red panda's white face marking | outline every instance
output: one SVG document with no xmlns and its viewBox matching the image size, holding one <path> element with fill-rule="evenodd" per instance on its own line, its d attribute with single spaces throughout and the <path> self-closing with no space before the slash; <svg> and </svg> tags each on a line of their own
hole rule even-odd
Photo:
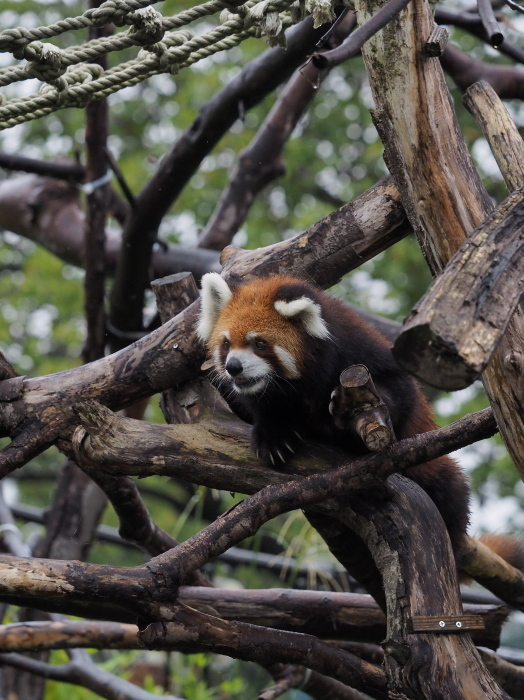
<svg viewBox="0 0 524 700">
<path fill-rule="evenodd" d="M 198 328 L 198 335 L 207 345 L 216 370 L 220 376 L 230 382 L 234 390 L 242 394 L 253 395 L 262 394 L 273 379 L 279 376 L 288 380 L 300 378 L 309 336 L 322 339 L 329 338 L 329 332 L 322 317 L 321 308 L 310 298 L 303 296 L 288 300 L 275 300 L 275 296 L 283 284 L 297 284 L 295 279 L 278 277 L 259 279 L 231 291 L 225 281 L 216 273 L 207 273 L 202 279 L 202 308 Z"/>
</svg>

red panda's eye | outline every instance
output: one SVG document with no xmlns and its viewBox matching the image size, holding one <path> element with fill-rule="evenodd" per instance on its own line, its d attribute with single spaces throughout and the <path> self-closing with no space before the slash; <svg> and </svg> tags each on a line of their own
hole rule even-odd
<svg viewBox="0 0 524 700">
<path fill-rule="evenodd" d="M 225 351 L 228 351 L 230 346 L 230 343 L 228 339 L 226 338 L 224 338 L 223 341 L 223 347 Z"/>
<path fill-rule="evenodd" d="M 256 349 L 261 351 L 266 349 L 267 347 L 267 343 L 265 340 L 259 339 L 255 341 L 255 347 Z"/>
</svg>

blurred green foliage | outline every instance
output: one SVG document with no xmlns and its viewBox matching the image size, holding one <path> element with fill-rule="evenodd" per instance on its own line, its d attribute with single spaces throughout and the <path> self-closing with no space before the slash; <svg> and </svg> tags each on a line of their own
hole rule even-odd
<svg viewBox="0 0 524 700">
<path fill-rule="evenodd" d="M 262 191 L 234 242 L 249 248 L 264 246 L 301 231 L 375 184 L 386 172 L 380 144 L 370 114 L 372 102 L 362 60 L 358 57 L 334 69 L 320 88 L 308 113 L 303 117 L 284 151 L 286 174 Z M 0 234 L 0 348 L 20 373 L 35 377 L 79 365 L 84 334 L 82 273 L 30 242 L 6 231 Z M 234 49 L 214 56 L 175 76 L 162 75 L 110 97 L 110 147 L 130 188 L 137 194 L 166 152 L 196 118 L 200 109 L 252 59 L 266 48 L 262 40 L 251 39 Z M 166 240 L 192 246 L 214 209 L 240 151 L 248 145 L 276 98 L 273 94 L 234 125 L 194 175 L 164 221 L 160 235 Z M 409 237 L 347 276 L 334 288 L 334 292 L 373 312 L 401 320 L 429 286 L 430 276 L 415 238 Z M 240 496 L 221 496 L 220 501 L 210 491 L 156 477 L 138 485 L 147 487 L 144 497 L 157 524 L 182 541 L 205 526 L 214 513 L 228 509 Z M 83 111 L 67 109 L 0 133 L 0 150 L 45 159 L 67 156 L 85 161 Z M 170 661 L 177 693 L 190 700 L 254 697 L 263 680 L 258 671 L 239 671 L 240 663 L 227 661 L 218 672 L 204 655 L 188 656 L 174 654 Z M 494 440 L 472 447 L 464 457 L 480 504 L 498 496 L 516 498 L 517 505 L 508 519 L 501 513 L 500 528 L 523 526 L 518 514 L 524 494 L 515 471 L 499 441 Z M 329 561 L 329 556 L 316 532 L 296 513 L 268 523 L 247 545 L 258 551 L 265 535 L 298 563 Z M 85 5 L 73 0 L 4 0 L 0 14 L 0 27 L 38 26 L 81 13 Z M 53 493 L 53 479 L 61 464 L 60 454 L 52 448 L 21 471 L 15 487 L 20 501 L 43 508 L 49 507 Z M 462 105 L 458 89 L 449 84 L 465 138 L 489 192 L 499 202 L 507 193 L 477 125 Z M 435 396 L 438 421 L 443 424 L 487 405 L 480 384 L 455 396 Z M 213 573 L 221 581 L 235 581 L 251 588 L 284 585 L 276 574 L 247 565 L 234 567 L 219 561 Z M 98 541 L 91 550 L 92 561 L 131 565 L 144 561 L 142 553 Z M 452 30 L 452 41 L 479 60 L 503 62 L 507 61 L 461 30 Z M 49 682 L 46 700 L 86 700 L 94 696 L 86 690 Z M 104 668 L 125 676 L 139 652 L 112 653 L 100 656 Z M 85 41 L 86 31 L 64 34 L 53 41 L 62 48 Z M 339 584 L 315 572 L 312 565 L 309 585 L 335 587 Z M 166 16 L 194 3 L 166 0 L 160 9 Z M 509 105 L 517 125 L 524 125 L 524 110 L 518 102 Z M 162 420 L 155 397 L 146 417 L 151 420 Z M 123 55 L 109 54 L 111 66 L 136 55 L 129 50 Z M 118 527 L 115 513 L 108 507 L 104 524 Z M 5 88 L 8 97 L 28 88 L 22 83 Z M 9 58 L 3 53 L 0 65 L 9 65 Z M 54 661 L 65 662 L 65 655 L 55 654 Z M 145 685 L 152 691 L 155 682 L 150 678 Z M 1 172 L 2 177 L 18 177 L 13 173 Z M 207 18 L 205 24 L 216 22 L 216 18 Z M 37 81 L 29 81 L 33 92 Z M 31 524 L 23 532 L 35 530 Z"/>
</svg>

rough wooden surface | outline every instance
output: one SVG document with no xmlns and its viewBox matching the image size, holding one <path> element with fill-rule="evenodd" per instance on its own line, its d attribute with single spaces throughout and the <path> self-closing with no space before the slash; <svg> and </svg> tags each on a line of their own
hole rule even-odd
<svg viewBox="0 0 524 700">
<path fill-rule="evenodd" d="M 425 382 L 442 389 L 453 390 L 465 388 L 480 376 L 501 340 L 521 297 L 524 274 L 524 188 L 511 194 L 467 239 L 407 318 L 392 350 L 398 362 Z"/>
<path fill-rule="evenodd" d="M 524 185 L 524 145 L 520 134 L 507 109 L 490 84 L 484 81 L 479 81 L 466 90 L 463 100 L 464 104 L 473 115 L 481 128 L 484 136 L 487 140 L 508 188 L 509 193 Z"/>
<path fill-rule="evenodd" d="M 352 365 L 344 370 L 340 376 L 340 383 L 332 392 L 329 410 L 337 427 L 354 432 L 370 451 L 381 451 L 394 440 L 394 433 L 388 409 L 376 389 L 368 369 L 363 365 Z"/>
<path fill-rule="evenodd" d="M 293 238 L 257 250 L 241 250 L 230 246 L 224 249 L 221 260 L 224 267 L 224 275 L 232 281 L 247 280 L 257 276 L 262 269 L 265 274 L 289 274 L 313 280 L 321 287 L 330 287 L 350 270 L 356 268 L 411 232 L 401 204 L 398 190 L 390 178 L 386 178 L 359 197 L 311 227 L 305 232 Z"/>
<path fill-rule="evenodd" d="M 499 402 L 492 403 L 502 436 L 522 479 L 524 478 L 524 309 L 521 302 L 511 321 L 499 346 L 483 376 L 484 385 L 490 397 L 498 396 Z M 470 88 L 465 98 L 465 104 L 472 112 L 479 123 L 494 155 L 510 192 L 524 186 L 524 143 L 517 128 L 503 103 L 489 84 L 481 81 Z M 503 390 L 502 397 L 497 391 L 500 386 Z"/>
<path fill-rule="evenodd" d="M 425 44 L 434 27 L 432 10 L 426 0 L 414 0 L 383 30 L 370 39 L 362 50 L 375 103 L 374 121 L 385 148 L 385 160 L 399 189 L 405 209 L 433 274 L 439 274 L 467 236 L 486 219 L 493 206 L 474 167 L 461 134 L 438 58 L 427 57 Z M 499 347 L 484 375 L 486 389 L 493 407 L 502 436 L 519 471 L 524 475 L 524 417 L 521 411 L 515 411 L 514 377 L 505 359 L 508 355 L 514 359 L 522 347 L 511 332 L 519 317 L 508 326 L 507 341 L 512 344 L 510 349 Z M 355 7 L 358 23 L 362 24 L 384 4 L 383 0 L 356 0 Z"/>
<path fill-rule="evenodd" d="M 469 635 L 439 634 L 428 632 L 410 633 L 414 617 L 462 614 L 450 543 L 434 505 L 424 493 L 409 479 L 396 475 L 387 481 L 392 497 L 390 501 L 379 501 L 356 499 L 340 515 L 366 541 L 383 576 L 387 605 L 387 637 L 383 644 L 390 697 L 435 700 L 481 700 L 498 698 L 508 700 L 509 696 L 499 688 L 483 665 Z"/>
</svg>

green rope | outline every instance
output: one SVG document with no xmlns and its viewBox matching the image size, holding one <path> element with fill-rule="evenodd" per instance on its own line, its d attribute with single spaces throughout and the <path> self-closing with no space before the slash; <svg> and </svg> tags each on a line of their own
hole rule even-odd
<svg viewBox="0 0 524 700">
<path fill-rule="evenodd" d="M 0 86 L 37 76 L 44 84 L 39 93 L 7 101 L 0 95 L 0 130 L 38 118 L 67 107 L 84 107 L 88 102 L 106 97 L 122 89 L 139 83 L 153 75 L 161 73 L 173 73 L 219 51 L 234 47 L 248 37 L 266 35 L 270 45 L 283 44 L 284 29 L 303 18 L 304 0 L 251 0 L 239 6 L 237 0 L 212 0 L 166 19 L 150 6 L 154 0 L 108 0 L 95 10 L 90 10 L 80 17 L 70 18 L 46 27 L 30 30 L 22 28 L 0 32 L 0 51 L 10 50 L 17 57 L 24 57 L 30 60 L 21 66 L 0 70 Z M 73 29 L 106 24 L 108 22 L 132 25 L 126 33 L 91 41 L 63 51 L 50 44 L 42 44 L 39 40 Z M 137 45 L 143 47 L 136 58 L 105 71 L 94 61 L 107 53 Z M 199 36 L 180 28 L 200 18 L 221 11 L 221 25 Z M 312 3 L 325 3 L 330 0 L 307 0 L 311 7 Z"/>
<path fill-rule="evenodd" d="M 55 49 L 59 54 L 60 64 L 63 68 L 62 75 L 67 67 L 83 62 L 94 62 L 110 52 L 122 50 L 135 46 L 146 45 L 143 36 L 139 32 L 135 33 L 126 32 L 118 35 L 92 40 L 79 46 L 71 47 L 65 50 Z M 162 27 L 164 31 L 176 29 L 191 23 L 205 16 L 209 16 L 230 6 L 228 0 L 211 0 L 211 1 L 179 13 L 169 18 L 162 18 Z M 30 64 L 17 67 L 0 69 L 0 87 L 23 80 L 38 77 Z M 30 45 L 16 46 L 25 53 L 23 57 L 31 61 L 41 60 L 41 50 L 44 45 L 39 42 Z M 0 32 L 0 51 L 7 51 L 8 40 L 17 31 L 26 32 L 30 30 L 19 29 Z M 30 31 L 36 35 L 42 38 L 44 28 Z M 57 79 L 60 75 L 56 75 L 51 79 Z M 63 23 L 57 23 L 53 28 Z M 147 4 L 143 0 L 142 5 Z M 83 18 L 74 18 L 78 20 Z"/>
</svg>

